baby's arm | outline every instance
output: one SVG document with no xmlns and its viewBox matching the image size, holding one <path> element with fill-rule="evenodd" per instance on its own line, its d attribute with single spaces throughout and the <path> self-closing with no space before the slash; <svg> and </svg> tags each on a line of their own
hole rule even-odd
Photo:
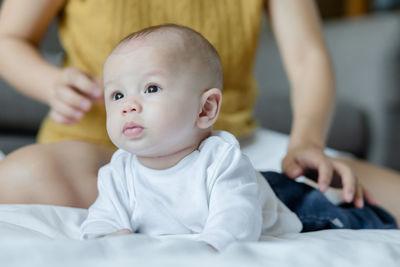
<svg viewBox="0 0 400 267">
<path fill-rule="evenodd" d="M 219 165 L 215 171 L 210 184 L 209 213 L 203 232 L 199 235 L 198 239 L 204 241 L 217 250 L 221 250 L 230 243 L 236 241 L 257 241 L 261 235 L 262 223 L 262 211 L 258 196 L 258 184 L 254 169 L 248 159 L 242 155 L 238 148 L 234 148 L 227 151 L 226 156 L 219 161 Z"/>
<path fill-rule="evenodd" d="M 94 204 L 88 209 L 88 216 L 81 226 L 81 238 L 86 239 L 101 237 L 111 235 L 124 234 L 131 233 L 131 226 L 128 205 L 128 196 L 125 184 L 120 174 L 109 164 L 100 169 L 98 181 L 98 196 Z"/>
</svg>

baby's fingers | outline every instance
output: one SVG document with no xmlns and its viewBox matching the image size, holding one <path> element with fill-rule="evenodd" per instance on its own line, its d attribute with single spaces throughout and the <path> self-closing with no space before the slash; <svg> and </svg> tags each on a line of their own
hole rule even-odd
<svg viewBox="0 0 400 267">
<path fill-rule="evenodd" d="M 132 232 L 128 229 L 123 229 L 121 230 L 107 234 L 105 235 L 108 236 L 116 236 L 123 235 L 132 234 Z"/>
</svg>

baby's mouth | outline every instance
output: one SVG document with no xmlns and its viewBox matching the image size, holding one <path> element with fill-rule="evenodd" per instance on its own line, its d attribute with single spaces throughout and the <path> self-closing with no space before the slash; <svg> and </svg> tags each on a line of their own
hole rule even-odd
<svg viewBox="0 0 400 267">
<path fill-rule="evenodd" d="M 144 127 L 140 125 L 133 122 L 129 122 L 125 124 L 123 128 L 123 134 L 127 137 L 137 137 L 141 134 L 144 129 Z"/>
</svg>

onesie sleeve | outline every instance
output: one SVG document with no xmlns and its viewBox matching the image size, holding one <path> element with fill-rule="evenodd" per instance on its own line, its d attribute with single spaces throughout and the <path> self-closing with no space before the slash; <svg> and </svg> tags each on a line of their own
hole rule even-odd
<svg viewBox="0 0 400 267">
<path fill-rule="evenodd" d="M 232 145 L 225 152 L 223 157 L 217 159 L 217 167 L 214 169 L 209 181 L 209 214 L 203 232 L 199 234 L 198 239 L 211 245 L 218 250 L 222 250 L 232 242 L 237 241 L 256 241 L 260 238 L 262 226 L 262 210 L 258 195 L 258 185 L 255 170 L 246 156 L 241 153 L 239 147 Z"/>
<path fill-rule="evenodd" d="M 98 177 L 98 196 L 95 202 L 89 207 L 88 216 L 81 226 L 81 239 L 88 239 L 100 237 L 106 234 L 123 229 L 127 229 L 131 230 L 129 210 L 128 207 L 129 200 L 125 182 L 121 170 L 117 170 L 115 164 L 111 162 L 100 169 Z"/>
</svg>

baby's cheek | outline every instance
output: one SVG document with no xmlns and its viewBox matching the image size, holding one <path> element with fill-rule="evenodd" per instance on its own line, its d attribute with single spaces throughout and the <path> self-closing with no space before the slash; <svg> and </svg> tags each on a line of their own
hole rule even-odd
<svg viewBox="0 0 400 267">
<path fill-rule="evenodd" d="M 160 131 L 164 133 L 168 133 L 177 129 L 180 123 L 179 120 L 181 119 L 177 116 L 179 115 L 174 113 L 170 111 L 169 112 L 165 112 L 160 114 L 158 117 L 156 122 L 155 122 L 157 126 L 156 126 L 159 130 Z"/>
<path fill-rule="evenodd" d="M 119 141 L 118 140 L 119 132 L 117 131 L 121 128 L 119 127 L 118 126 L 118 120 L 114 118 L 110 115 L 108 115 L 107 118 L 107 124 L 106 122 L 108 136 L 109 136 L 111 140 L 114 144 Z"/>
<path fill-rule="evenodd" d="M 171 106 L 171 105 L 164 107 L 164 108 L 163 112 L 160 112 L 159 120 L 159 124 L 164 130 L 177 131 L 181 130 L 189 125 L 193 124 L 195 119 L 193 115 L 191 110 L 189 110 L 182 105 L 176 104 Z"/>
</svg>

